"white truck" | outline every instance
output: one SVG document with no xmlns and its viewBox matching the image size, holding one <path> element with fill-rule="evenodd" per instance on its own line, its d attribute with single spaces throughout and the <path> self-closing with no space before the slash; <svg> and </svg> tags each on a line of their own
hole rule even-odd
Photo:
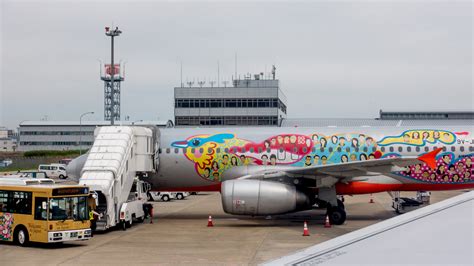
<svg viewBox="0 0 474 266">
<path fill-rule="evenodd" d="M 128 200 L 121 205 L 119 216 L 120 224 L 123 230 L 131 227 L 133 222 L 143 222 L 148 214 L 147 198 L 147 194 L 150 189 L 150 184 L 146 182 L 140 180 L 136 178 L 129 195 Z"/>
</svg>

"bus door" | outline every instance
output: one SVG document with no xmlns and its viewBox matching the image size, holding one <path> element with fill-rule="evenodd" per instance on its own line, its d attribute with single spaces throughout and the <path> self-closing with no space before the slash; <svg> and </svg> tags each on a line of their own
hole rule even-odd
<svg viewBox="0 0 474 266">
<path fill-rule="evenodd" d="M 30 240 L 33 241 L 44 242 L 48 242 L 48 213 L 48 197 L 36 194 L 35 192 L 34 203 L 34 207 L 33 220 L 29 228 L 31 234 Z"/>
</svg>

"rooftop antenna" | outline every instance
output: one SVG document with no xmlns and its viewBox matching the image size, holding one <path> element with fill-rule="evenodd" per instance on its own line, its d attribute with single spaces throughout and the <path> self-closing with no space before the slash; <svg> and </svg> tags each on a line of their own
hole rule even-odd
<svg viewBox="0 0 474 266">
<path fill-rule="evenodd" d="M 194 83 L 195 82 L 189 81 L 187 83 L 190 88 L 191 88 Z"/>
<path fill-rule="evenodd" d="M 235 52 L 235 77 L 237 80 L 237 52 Z"/>
<path fill-rule="evenodd" d="M 180 60 L 180 86 L 182 87 L 184 86 L 183 81 L 183 69 L 182 60 Z"/>
<path fill-rule="evenodd" d="M 272 65 L 272 71 L 271 71 L 273 78 L 274 81 L 275 79 L 276 73 L 276 69 L 275 65 Z"/>
<path fill-rule="evenodd" d="M 220 68 L 219 61 L 217 61 L 217 82 L 219 85 L 220 81 Z"/>
<path fill-rule="evenodd" d="M 205 83 L 205 81 L 198 81 L 199 86 L 202 88 Z"/>
<path fill-rule="evenodd" d="M 228 83 L 228 81 L 225 81 L 221 82 L 225 85 L 223 86 L 226 87 Z"/>
<path fill-rule="evenodd" d="M 215 81 L 211 81 L 209 82 L 211 86 L 212 88 L 215 83 Z"/>
</svg>

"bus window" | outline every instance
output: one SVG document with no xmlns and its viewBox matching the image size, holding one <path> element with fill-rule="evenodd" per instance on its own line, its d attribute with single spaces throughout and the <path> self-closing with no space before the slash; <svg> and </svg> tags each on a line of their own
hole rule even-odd
<svg viewBox="0 0 474 266">
<path fill-rule="evenodd" d="M 79 220 L 86 220 L 87 214 L 87 202 L 86 197 L 83 196 L 79 197 L 50 198 L 49 211 L 49 220 L 64 220 L 68 219 Z"/>
<path fill-rule="evenodd" d="M 47 220 L 47 198 L 37 197 L 35 199 L 35 210 L 34 219 L 37 220 Z"/>
<path fill-rule="evenodd" d="M 32 214 L 32 192 L 14 191 L 0 191 L 0 211 L 5 212 L 15 213 L 22 214 Z"/>
</svg>

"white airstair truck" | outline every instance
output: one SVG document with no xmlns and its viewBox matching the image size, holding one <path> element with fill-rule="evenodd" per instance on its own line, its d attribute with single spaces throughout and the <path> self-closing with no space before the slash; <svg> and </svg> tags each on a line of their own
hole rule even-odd
<svg viewBox="0 0 474 266">
<path fill-rule="evenodd" d="M 146 215 L 146 193 L 150 186 L 136 178 L 145 176 L 154 169 L 154 144 L 157 140 L 158 130 L 153 128 L 125 126 L 106 126 L 95 129 L 95 140 L 82 170 L 79 184 L 89 186 L 91 191 L 96 195 L 97 212 L 101 215 L 97 222 L 97 230 L 105 230 L 120 224 L 124 229 L 132 224 L 133 219 L 143 221 Z M 132 187 L 138 189 L 132 192 Z"/>
</svg>

